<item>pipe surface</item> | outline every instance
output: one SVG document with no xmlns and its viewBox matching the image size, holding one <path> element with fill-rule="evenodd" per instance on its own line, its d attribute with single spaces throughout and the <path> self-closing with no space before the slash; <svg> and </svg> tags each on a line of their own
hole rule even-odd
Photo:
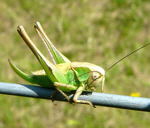
<svg viewBox="0 0 150 128">
<path fill-rule="evenodd" d="M 150 111 L 150 98 L 135 97 L 120 95 L 110 94 L 102 93 L 90 92 L 84 91 L 80 97 L 78 98 L 81 100 L 86 100 L 91 101 L 94 105 L 99 106 L 103 106 L 120 108 L 127 109 L 143 111 Z M 11 83 L 6 83 L 0 82 L 0 94 L 4 94 L 21 96 L 39 98 L 44 99 L 48 99 L 60 101 L 66 101 L 66 100 L 60 93 L 53 89 L 40 87 L 40 86 L 27 85 Z M 67 95 L 70 96 L 68 97 L 72 98 L 74 93 L 71 93 Z"/>
</svg>

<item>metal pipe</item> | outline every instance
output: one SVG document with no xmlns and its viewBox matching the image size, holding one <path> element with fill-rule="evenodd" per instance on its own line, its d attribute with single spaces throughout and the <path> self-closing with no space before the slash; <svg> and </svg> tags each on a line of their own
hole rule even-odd
<svg viewBox="0 0 150 128">
<path fill-rule="evenodd" d="M 150 98 L 135 97 L 119 95 L 102 93 L 90 92 L 86 92 L 85 90 L 79 98 L 81 100 L 86 100 L 91 101 L 94 105 L 101 106 L 113 107 L 127 109 L 143 111 L 150 111 Z M 64 97 L 58 92 L 56 92 L 56 90 L 48 88 L 45 88 L 38 86 L 27 85 L 10 83 L 2 83 L 1 81 L 0 86 L 0 94 L 4 94 L 21 96 L 38 98 L 55 100 L 62 101 L 66 101 Z M 74 93 L 69 93 L 71 94 L 68 94 L 70 98 L 72 98 Z"/>
</svg>

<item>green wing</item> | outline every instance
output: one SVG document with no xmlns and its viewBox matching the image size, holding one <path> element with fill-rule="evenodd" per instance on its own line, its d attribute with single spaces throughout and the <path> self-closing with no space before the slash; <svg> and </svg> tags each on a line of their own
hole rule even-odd
<svg viewBox="0 0 150 128">
<path fill-rule="evenodd" d="M 91 71 L 87 68 L 79 67 L 77 68 L 75 68 L 74 71 L 71 69 L 67 71 L 65 75 L 66 75 L 66 77 L 68 80 L 70 85 L 79 86 L 83 83 L 84 85 L 86 83 L 90 76 L 89 72 Z"/>
<path fill-rule="evenodd" d="M 43 41 L 46 47 L 47 48 L 50 55 L 52 59 L 54 64 L 67 63 L 71 61 L 62 54 L 62 53 L 57 50 L 48 37 L 44 31 L 40 23 L 38 22 L 36 22 L 34 26 L 37 32 Z"/>
<path fill-rule="evenodd" d="M 90 72 L 91 72 L 89 68 L 83 67 L 79 67 L 75 68 L 75 69 L 78 74 L 77 73 L 79 81 L 82 82 L 87 82 L 87 80 L 88 80 L 90 76 Z"/>
</svg>

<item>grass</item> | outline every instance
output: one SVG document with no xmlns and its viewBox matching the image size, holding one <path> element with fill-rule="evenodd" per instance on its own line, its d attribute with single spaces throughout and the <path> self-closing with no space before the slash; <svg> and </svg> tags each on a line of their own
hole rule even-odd
<svg viewBox="0 0 150 128">
<path fill-rule="evenodd" d="M 50 38 L 54 43 L 57 48 L 69 58 L 74 61 L 85 61 L 97 64 L 106 69 L 110 65 L 121 57 L 133 50 L 150 41 L 150 12 L 150 2 L 147 0 L 111 0 L 113 1 L 103 0 L 100 1 L 96 0 L 82 0 L 70 1 L 58 0 L 57 2 L 54 0 L 49 1 L 45 0 L 41 1 L 30 0 L 20 1 L 1 0 L 0 3 L 0 17 L 1 21 L 0 30 L 0 81 L 7 82 L 26 83 L 13 72 L 8 64 L 7 59 L 11 58 L 26 71 L 28 72 L 40 69 L 40 66 L 34 57 L 18 35 L 16 31 L 17 25 L 24 25 L 26 29 L 38 47 L 46 54 L 47 54 L 42 44 L 32 26 L 35 21 L 40 21 Z M 21 128 L 32 128 L 34 127 L 39 128 L 43 127 L 64 128 L 75 127 L 89 128 L 102 127 L 112 128 L 116 127 L 129 128 L 149 128 L 149 113 L 133 111 L 102 107 L 98 107 L 94 109 L 86 105 L 72 105 L 58 102 L 54 103 L 46 100 L 0 95 L 0 127 L 6 128 L 10 127 Z M 110 93 L 126 95 L 137 92 L 143 97 L 150 97 L 149 91 L 150 87 L 150 81 L 149 77 L 150 71 L 150 56 L 149 51 L 150 47 L 147 47 L 123 61 L 106 74 L 105 92 Z"/>
</svg>

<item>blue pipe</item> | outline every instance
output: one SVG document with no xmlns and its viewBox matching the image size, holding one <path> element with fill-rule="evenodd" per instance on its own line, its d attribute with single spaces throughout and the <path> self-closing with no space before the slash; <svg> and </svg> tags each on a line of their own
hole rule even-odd
<svg viewBox="0 0 150 128">
<path fill-rule="evenodd" d="M 127 109 L 143 111 L 150 111 L 150 98 L 135 97 L 119 95 L 102 93 L 90 92 L 86 92 L 85 90 L 79 98 L 81 100 L 86 100 L 91 101 L 94 105 L 101 106 L 113 107 Z M 19 84 L 9 83 L 5 83 L 1 82 L 0 85 L 0 94 L 4 94 L 21 96 L 38 98 L 55 100 L 62 101 L 66 101 L 64 97 L 58 92 L 57 93 L 54 89 L 39 87 L 41 86 L 36 86 Z M 69 94 L 68 94 L 71 99 L 73 97 L 73 93 Z"/>
</svg>

